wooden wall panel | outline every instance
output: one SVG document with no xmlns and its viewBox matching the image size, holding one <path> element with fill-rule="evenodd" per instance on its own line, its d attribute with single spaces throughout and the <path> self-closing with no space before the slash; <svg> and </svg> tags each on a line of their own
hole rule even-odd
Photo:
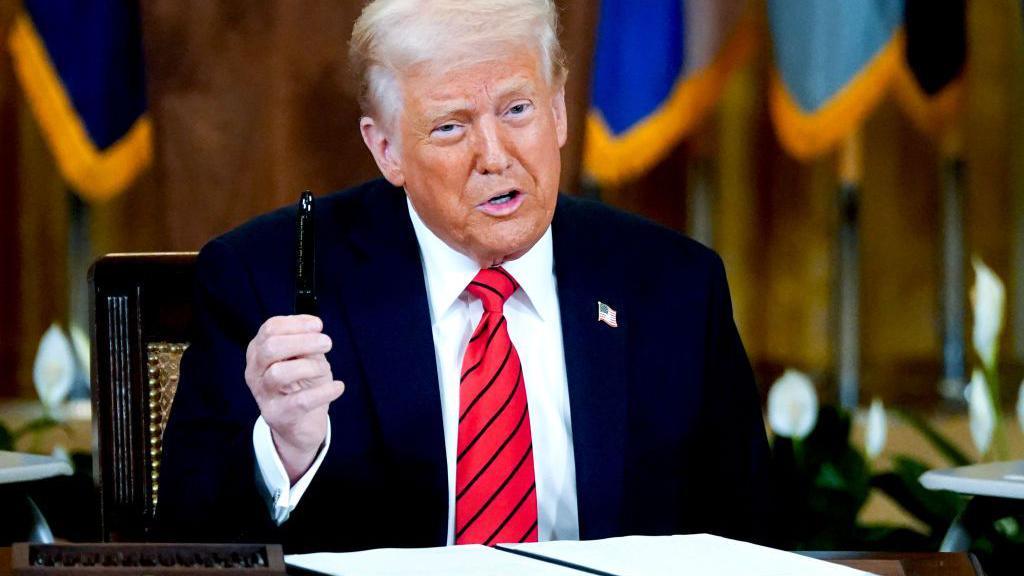
<svg viewBox="0 0 1024 576">
<path fill-rule="evenodd" d="M 832 339 L 831 290 L 834 280 L 834 252 L 837 206 L 835 159 L 832 155 L 810 163 L 802 164 L 788 158 L 777 147 L 771 154 L 773 170 L 762 184 L 766 185 L 762 216 L 764 220 L 762 256 L 765 273 L 761 294 L 763 339 L 766 352 L 760 361 L 771 365 L 797 367 L 821 377 L 831 366 L 833 358 L 830 343 Z"/>
<path fill-rule="evenodd" d="M 20 195 L 18 185 L 18 98 L 9 56 L 5 50 L 0 49 L 0 397 L 17 393 L 17 374 L 19 343 L 20 289 L 17 273 L 20 266 L 18 219 Z M 13 0 L 0 0 L 0 37 L 6 37 L 14 7 Z"/>
<path fill-rule="evenodd" d="M 18 215 L 20 278 L 19 361 L 16 378 L 20 394 L 34 394 L 31 375 L 32 364 L 39 340 L 50 324 L 56 322 L 67 328 L 68 297 L 69 293 L 67 257 L 68 231 L 68 191 L 56 168 L 36 123 L 24 105 L 19 109 L 19 188 L 21 195 Z"/>
<path fill-rule="evenodd" d="M 914 128 L 893 101 L 882 104 L 864 126 L 864 176 L 861 206 L 861 305 L 862 401 L 869 401 L 875 394 L 902 401 L 934 397 L 940 377 L 941 339 L 942 224 L 940 176 L 941 160 L 932 141 Z"/>
<path fill-rule="evenodd" d="M 136 182 L 120 195 L 103 203 L 89 206 L 88 211 L 92 255 L 94 259 L 111 252 L 136 252 L 165 251 L 175 249 L 170 241 L 173 224 L 168 218 L 166 208 L 167 196 L 157 187 L 153 170 L 142 173 Z"/>
<path fill-rule="evenodd" d="M 569 123 L 569 135 L 566 146 L 562 149 L 562 168 L 561 189 L 568 193 L 576 193 L 580 192 L 582 149 L 585 117 L 589 106 L 589 98 L 592 62 L 598 16 L 598 2 L 591 0 L 556 0 L 560 12 L 561 40 L 563 48 L 566 52 L 570 71 L 566 86 L 567 112 Z"/>
<path fill-rule="evenodd" d="M 1021 75 L 1020 56 L 1010 48 L 1018 45 L 1021 23 L 1015 2 L 1011 0 L 992 0 L 985 2 L 968 2 L 969 38 L 978 40 L 971 44 L 971 61 L 967 73 L 967 102 L 964 119 L 966 128 L 964 143 L 967 185 L 966 207 L 968 252 L 983 258 L 990 267 L 1006 281 L 1010 281 L 1010 239 L 1012 228 L 1012 212 L 1010 175 L 1012 164 L 1024 160 L 1012 157 L 1012 137 L 1009 128 L 1014 125 L 1013 116 L 1022 106 L 1022 102 L 1013 100 L 1013 75 Z M 1004 334 L 1004 350 L 1009 350 L 1010 335 L 1008 329 Z M 1019 302 L 1010 304 L 1011 311 L 1024 304 Z M 1009 295 L 1014 293 L 1011 284 L 1008 288 Z"/>
<path fill-rule="evenodd" d="M 1017 364 L 1024 364 L 1024 106 L 1017 105 L 1009 107 L 1010 119 L 1008 126 L 1010 133 L 1010 192 L 1013 203 L 1013 221 L 1010 278 L 1012 289 L 1009 298 L 1015 305 L 1010 308 L 1009 330 L 1012 344 L 1012 357 Z M 1007 49 L 1010 55 L 1009 63 L 1010 101 L 1016 103 L 1024 102 L 1024 25 L 1010 36 Z M 1024 23 L 1024 4 L 1012 3 L 1008 12 L 1010 17 Z"/>
<path fill-rule="evenodd" d="M 759 193 L 755 159 L 758 153 L 756 146 L 750 143 L 750 134 L 756 134 L 758 115 L 764 105 L 756 68 L 753 62 L 735 75 L 726 88 L 718 115 L 719 142 L 718 175 L 719 188 L 716 203 L 714 245 L 725 263 L 733 301 L 734 316 L 749 355 L 761 358 L 765 353 L 759 301 L 764 270 L 760 263 L 761 231 L 760 226 Z"/>
<path fill-rule="evenodd" d="M 351 101 L 342 97 L 341 60 L 347 14 L 354 11 L 353 3 L 333 3 L 334 14 L 329 14 L 328 2 L 308 2 L 301 14 L 308 17 L 305 29 L 294 30 L 296 18 L 282 17 L 282 2 L 221 2 L 154 0 L 143 3 L 148 87 L 156 140 L 155 172 L 157 184 L 166 201 L 164 209 L 169 226 L 165 243 L 169 249 L 198 249 L 209 237 L 293 199 L 306 186 L 322 193 L 348 178 L 354 179 L 371 174 L 366 161 L 352 152 L 357 138 Z M 339 54 L 334 67 L 327 66 L 329 53 Z M 314 177 L 308 173 L 318 165 L 328 170 Z M 300 59 L 294 56 L 301 48 L 306 51 Z M 334 156 L 335 162 L 328 165 L 324 159 Z"/>
</svg>

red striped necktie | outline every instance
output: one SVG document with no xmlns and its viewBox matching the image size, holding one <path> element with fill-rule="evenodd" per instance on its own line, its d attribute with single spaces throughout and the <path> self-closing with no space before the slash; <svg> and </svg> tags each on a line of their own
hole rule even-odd
<svg viewBox="0 0 1024 576">
<path fill-rule="evenodd" d="M 462 365 L 456 471 L 455 544 L 487 544 L 536 541 L 538 532 L 536 491 L 530 422 L 524 381 L 519 356 L 509 337 L 502 306 L 518 286 L 513 277 L 500 267 L 481 270 L 466 289 L 482 301 L 484 312 L 467 346 Z"/>
</svg>

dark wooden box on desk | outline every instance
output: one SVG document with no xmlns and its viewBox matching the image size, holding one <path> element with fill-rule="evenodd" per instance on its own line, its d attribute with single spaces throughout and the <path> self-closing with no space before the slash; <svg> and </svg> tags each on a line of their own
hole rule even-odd
<svg viewBox="0 0 1024 576">
<path fill-rule="evenodd" d="M 17 543 L 12 547 L 10 572 L 15 576 L 159 576 L 217 574 L 221 576 L 286 576 L 282 547 L 278 545 L 252 544 L 193 544 L 139 543 L 53 544 Z"/>
</svg>

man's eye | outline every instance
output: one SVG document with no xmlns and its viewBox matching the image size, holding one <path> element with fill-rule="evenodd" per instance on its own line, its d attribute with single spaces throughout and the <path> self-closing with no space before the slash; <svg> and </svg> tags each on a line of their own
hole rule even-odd
<svg viewBox="0 0 1024 576">
<path fill-rule="evenodd" d="M 456 124 L 445 124 L 436 128 L 435 131 L 443 133 L 448 133 L 453 132 L 456 128 Z"/>
<path fill-rule="evenodd" d="M 524 113 L 527 109 L 528 105 L 527 103 L 519 103 L 509 108 L 509 112 L 512 114 L 517 115 Z"/>
</svg>

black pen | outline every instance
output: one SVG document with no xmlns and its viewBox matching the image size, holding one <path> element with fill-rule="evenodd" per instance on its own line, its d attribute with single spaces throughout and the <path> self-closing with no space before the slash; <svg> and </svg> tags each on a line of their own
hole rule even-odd
<svg viewBox="0 0 1024 576">
<path fill-rule="evenodd" d="M 299 204 L 296 227 L 295 314 L 318 315 L 317 299 L 315 281 L 315 238 L 314 215 L 314 197 L 310 191 L 306 190 L 301 195 Z"/>
</svg>

